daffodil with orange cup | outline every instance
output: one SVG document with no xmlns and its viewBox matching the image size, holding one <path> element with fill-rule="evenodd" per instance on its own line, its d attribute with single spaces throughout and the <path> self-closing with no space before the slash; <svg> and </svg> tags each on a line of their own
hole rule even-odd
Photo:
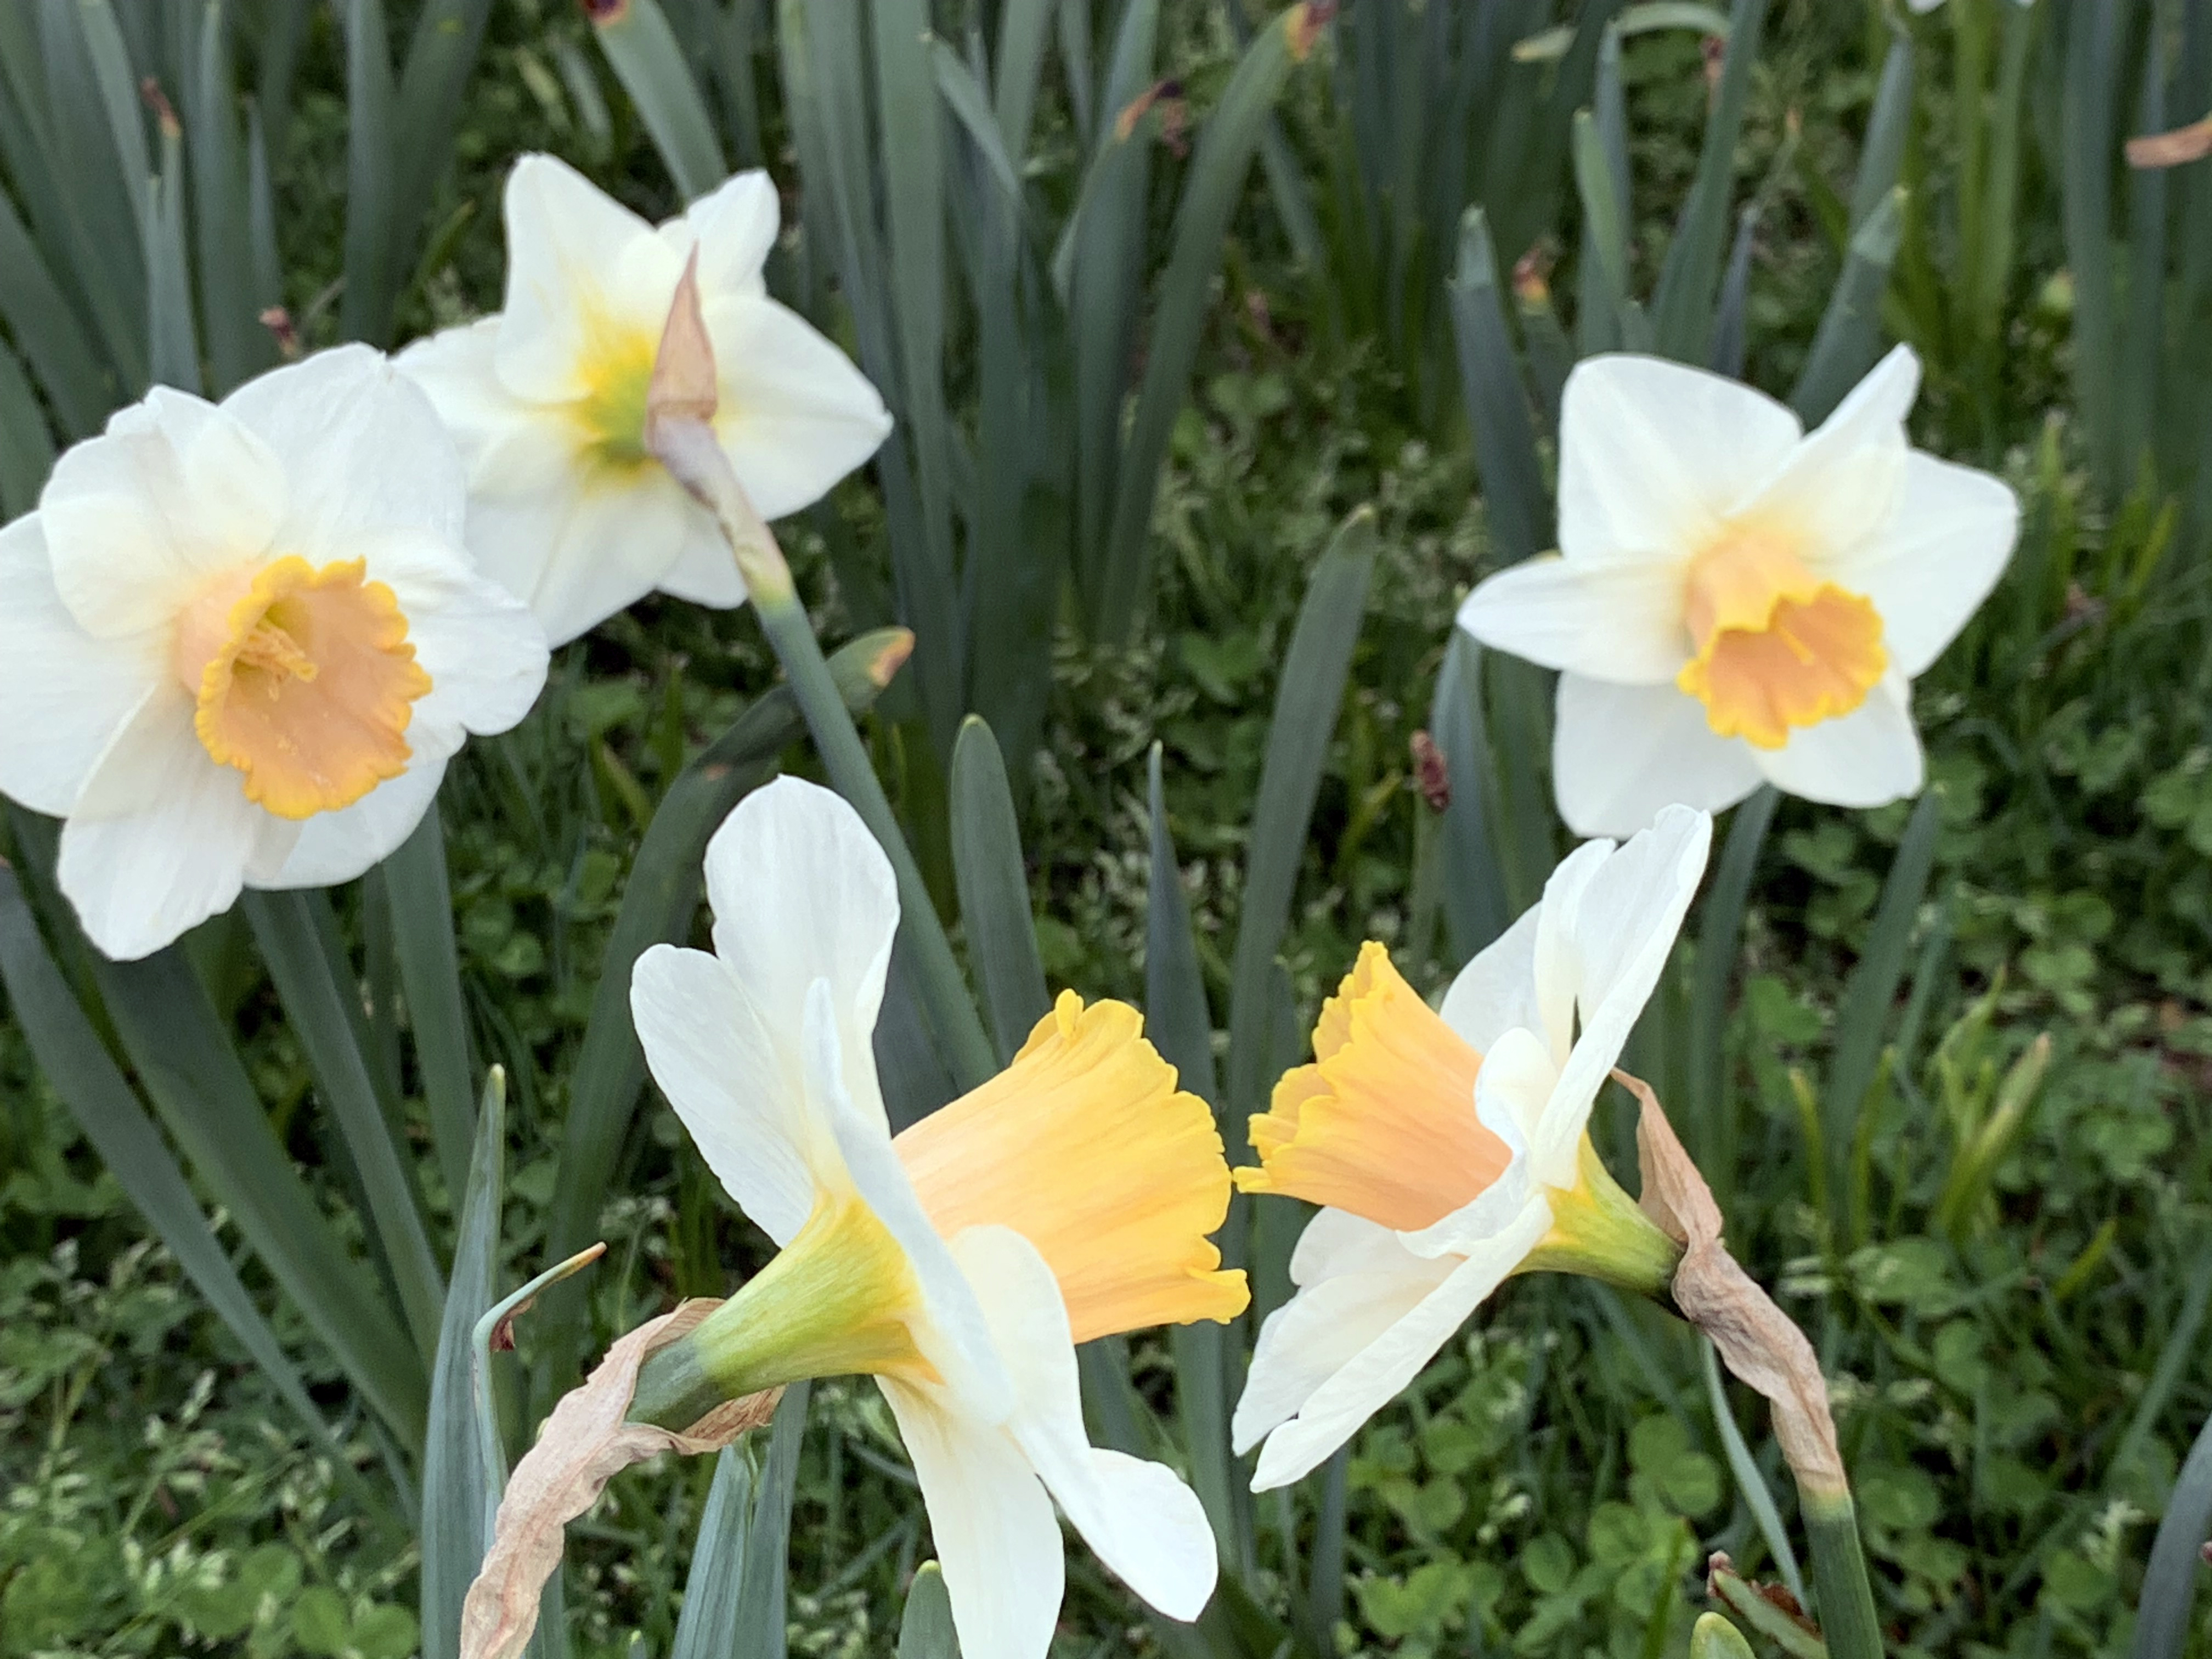
<svg viewBox="0 0 2212 1659">
<path fill-rule="evenodd" d="M 1232 1428 L 1239 1453 L 1265 1441 L 1252 1485 L 1256 1492 L 1289 1484 L 1316 1468 L 1413 1379 L 1473 1311 L 1514 1273 L 1542 1269 L 1578 1272 L 1646 1294 L 1664 1291 L 1682 1251 L 1624 1192 L 1599 1159 L 1585 1130 L 1594 1104 L 1660 975 L 1706 862 L 1711 823 L 1706 814 L 1676 806 L 1620 847 L 1601 840 L 1583 845 L 1553 872 L 1540 901 L 1459 974 L 1438 1012 L 1430 1009 L 1371 941 L 1322 1012 L 1314 1035 L 1315 1061 L 1286 1073 L 1250 1132 L 1260 1164 L 1234 1172 L 1242 1188 L 1322 1205 L 1298 1242 L 1290 1268 L 1297 1293 L 1265 1321 Z"/>
</svg>

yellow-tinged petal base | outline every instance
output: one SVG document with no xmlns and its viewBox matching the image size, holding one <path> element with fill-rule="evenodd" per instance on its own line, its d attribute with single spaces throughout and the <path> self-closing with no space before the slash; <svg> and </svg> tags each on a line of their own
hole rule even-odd
<svg viewBox="0 0 2212 1659">
<path fill-rule="evenodd" d="M 1677 676 L 1679 688 L 1705 703 L 1710 726 L 1723 737 L 1740 737 L 1760 749 L 1780 749 L 1792 731 L 1856 710 L 1887 668 L 1881 618 L 1867 599 L 1815 577 L 1796 556 L 1787 535 L 1738 527 L 1698 556 L 1689 568 L 1685 617 L 1698 653 Z"/>
<path fill-rule="evenodd" d="M 595 472 L 629 476 L 651 462 L 643 441 L 647 398 L 659 347 L 659 331 L 627 325 L 594 307 L 586 317 L 586 343 L 577 367 L 588 390 L 563 410 L 575 430 L 577 446 L 589 477 Z"/>
<path fill-rule="evenodd" d="M 1205 1102 L 1176 1088 L 1176 1074 L 1143 1036 L 1141 1016 L 1127 1005 L 1108 1000 L 1087 1006 L 1072 992 L 1063 994 L 1004 1073 L 901 1133 L 894 1143 L 933 1224 L 947 1237 L 973 1225 L 1006 1225 L 1029 1239 L 1055 1273 L 1076 1341 L 1155 1325 L 1235 1318 L 1249 1303 L 1243 1273 L 1221 1270 L 1219 1252 L 1208 1237 L 1225 1218 L 1231 1188 L 1222 1143 Z"/>
<path fill-rule="evenodd" d="M 882 1221 L 857 1194 L 824 1193 L 798 1234 L 757 1273 L 694 1330 L 653 1356 L 641 1372 L 630 1416 L 636 1420 L 692 1422 L 722 1401 L 804 1379 L 846 1375 L 890 1375 L 927 1382 L 940 1380 L 914 1340 L 911 1323 L 925 1313 L 921 1281 L 906 1254 Z"/>
<path fill-rule="evenodd" d="M 173 648 L 174 672 L 196 699 L 195 730 L 211 758 L 243 773 L 245 793 L 275 815 L 295 820 L 348 806 L 405 769 L 412 750 L 405 739 L 415 702 L 431 690 L 431 678 L 417 665 L 407 622 L 390 586 L 367 580 L 362 560 L 335 562 L 316 568 L 295 555 L 218 579 L 187 608 L 179 622 Z"/>
<path fill-rule="evenodd" d="M 1580 1273 L 1640 1294 L 1661 1297 L 1668 1291 L 1684 1247 L 1668 1235 L 1613 1179 L 1586 1133 L 1579 1144 L 1577 1178 L 1573 1188 L 1545 1191 L 1553 1215 L 1553 1227 L 1515 1272 L 1552 1271 Z"/>
<path fill-rule="evenodd" d="M 1237 1183 L 1245 1192 L 1279 1194 L 1344 1210 L 1395 1231 L 1416 1231 L 1442 1219 L 1479 1196 L 1506 1166 L 1509 1151 L 1476 1117 L 1473 1091 L 1481 1058 L 1398 975 L 1383 945 L 1369 940 L 1334 996 L 1326 1001 L 1313 1036 L 1315 1062 L 1287 1073 L 1275 1087 L 1269 1111 L 1249 1119 L 1250 1137 L 1261 1165 L 1235 1170 Z"/>
</svg>

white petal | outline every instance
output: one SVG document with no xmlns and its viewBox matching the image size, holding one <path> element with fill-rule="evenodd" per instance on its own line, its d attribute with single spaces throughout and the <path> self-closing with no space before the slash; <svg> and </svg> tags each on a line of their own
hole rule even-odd
<svg viewBox="0 0 2212 1659">
<path fill-rule="evenodd" d="M 282 465 L 264 442 L 230 414 L 189 394 L 157 386 L 143 402 L 114 414 L 102 435 L 78 444 L 58 459 L 40 501 L 57 591 L 82 626 L 99 637 L 114 637 L 173 623 L 177 613 L 209 577 L 267 552 L 285 507 L 286 480 Z"/>
<path fill-rule="evenodd" d="M 702 308 L 714 344 L 720 389 L 716 432 L 755 508 L 767 520 L 780 519 L 810 505 L 875 453 L 892 425 L 878 392 L 838 348 L 794 313 L 769 299 L 719 301 Z"/>
<path fill-rule="evenodd" d="M 1268 1437 L 1252 1482 L 1253 1491 L 1264 1491 L 1299 1480 L 1347 1441 L 1367 1419 L 1404 1389 L 1473 1311 L 1522 1261 L 1552 1225 L 1549 1206 L 1537 1196 L 1477 1254 L 1468 1256 L 1315 1389 L 1295 1417 L 1275 1429 Z M 1385 1291 L 1378 1285 L 1370 1293 L 1380 1297 Z"/>
<path fill-rule="evenodd" d="M 768 1030 L 781 1044 L 795 1044 L 811 985 L 818 978 L 829 981 L 842 1042 L 842 1073 L 859 1107 L 888 1129 L 876 1081 L 872 1039 L 901 908 L 890 863 L 857 813 L 831 790 L 786 776 L 748 794 L 714 834 L 705 856 L 705 880 L 714 914 L 715 951 L 743 984 Z"/>
<path fill-rule="evenodd" d="M 1597 1092 L 1610 1073 L 1662 971 L 1704 871 L 1710 848 L 1711 817 L 1702 811 L 1669 806 L 1653 826 L 1612 852 L 1570 904 L 1556 907 L 1547 890 L 1547 912 L 1561 911 L 1577 965 L 1579 1033 L 1530 1140 L 1533 1166 L 1539 1179 L 1555 1185 L 1568 1185 L 1573 1178 L 1576 1150 Z"/>
<path fill-rule="evenodd" d="M 708 515 L 702 511 L 689 516 L 681 551 L 659 579 L 659 590 L 689 602 L 718 609 L 732 609 L 744 603 L 749 595 L 731 547 Z"/>
<path fill-rule="evenodd" d="M 395 529 L 422 532 L 459 547 L 464 519 L 467 487 L 459 453 L 424 392 L 386 357 L 365 345 L 353 344 L 326 350 L 266 373 L 235 390 L 222 407 L 262 440 L 286 471 L 287 508 L 273 535 L 274 545 L 317 565 L 356 556 L 362 537 Z"/>
<path fill-rule="evenodd" d="M 1528 1028 L 1541 1042 L 1553 1070 L 1565 1066 L 1576 1034 L 1576 1005 L 1581 984 L 1580 962 L 1574 935 L 1574 921 L 1583 893 L 1613 850 L 1612 840 L 1590 841 L 1570 852 L 1547 878 L 1544 895 L 1534 908 L 1538 920 L 1532 952 L 1534 998 L 1540 1019 Z"/>
<path fill-rule="evenodd" d="M 1727 514 L 1789 453 L 1801 430 L 1794 414 L 1761 392 L 1721 376 L 1656 358 L 1621 355 L 1587 358 L 1569 374 L 1562 397 L 1558 533 L 1562 551 L 1569 560 L 1694 552 Z"/>
<path fill-rule="evenodd" d="M 1064 1553 L 1050 1498 L 1021 1450 L 1003 1427 L 979 1421 L 953 1408 L 941 1392 L 879 1377 L 921 1489 L 952 1612 L 961 1659 L 1047 1659 L 1064 1591 Z"/>
<path fill-rule="evenodd" d="M 1324 1207 L 1317 1211 L 1301 1232 L 1288 1266 L 1292 1284 L 1305 1287 L 1349 1273 L 1389 1272 L 1402 1268 L 1407 1254 L 1398 1233 L 1380 1224 L 1338 1208 Z"/>
<path fill-rule="evenodd" d="M 833 1137 L 809 1115 L 802 1079 L 787 1074 L 775 1044 L 740 987 L 721 963 L 708 953 L 659 944 L 641 955 L 633 971 L 629 1000 L 636 1034 L 656 1084 L 677 1112 L 699 1152 L 733 1201 L 780 1246 L 789 1243 L 811 1212 L 824 1164 L 842 1170 Z"/>
<path fill-rule="evenodd" d="M 1239 1456 L 1297 1415 L 1322 1386 L 1376 1343 L 1448 1279 L 1459 1263 L 1454 1259 L 1425 1260 L 1399 1248 L 1390 1268 L 1340 1273 L 1305 1287 L 1267 1316 L 1262 1325 L 1243 1389 L 1232 1417 L 1232 1445 Z"/>
<path fill-rule="evenodd" d="M 1518 1026 L 1541 1030 L 1542 1016 L 1536 1001 L 1534 954 L 1540 900 L 1462 969 L 1447 992 L 1439 1012 L 1447 1024 L 1479 1054 L 1486 1054 L 1505 1031 Z"/>
<path fill-rule="evenodd" d="M 905 1251 L 921 1285 L 927 1317 L 911 1331 L 920 1348 L 967 1413 L 980 1420 L 1003 1423 L 1015 1407 L 1013 1383 L 994 1343 L 979 1299 L 946 1243 L 929 1219 L 893 1146 L 878 1103 L 871 1115 L 856 1108 L 848 1085 L 830 981 L 817 979 L 809 988 L 803 1016 L 806 1093 L 814 1110 L 826 1119 L 854 1188 Z"/>
<path fill-rule="evenodd" d="M 471 497 L 466 541 L 482 571 L 526 602 L 553 646 L 567 643 L 655 590 L 686 544 L 693 515 L 702 512 L 662 471 L 653 467 L 627 480 L 562 477 L 538 495 L 520 497 L 478 492 Z"/>
<path fill-rule="evenodd" d="M 1559 678 L 1553 748 L 1554 785 L 1562 817 L 1577 835 L 1629 834 L 1650 823 L 1662 807 L 1677 803 L 1718 812 L 1754 791 L 1762 775 L 1750 744 L 1713 732 L 1700 702 L 1671 686 L 1621 687 L 1569 672 Z"/>
<path fill-rule="evenodd" d="M 503 198 L 508 262 L 507 287 L 495 352 L 500 378 L 518 396 L 538 401 L 565 401 L 581 397 L 590 389 L 583 362 L 596 332 L 607 326 L 659 328 L 683 263 L 647 223 L 554 157 L 533 153 L 520 159 L 509 174 Z"/>
<path fill-rule="evenodd" d="M 1854 713 L 1795 731 L 1781 750 L 1758 751 L 1758 763 L 1767 779 L 1785 792 L 1825 804 L 1850 807 L 1874 807 L 1917 793 L 1925 780 L 1923 751 L 1910 711 L 1910 687 L 1894 670 L 1872 689 L 1865 702 Z"/>
<path fill-rule="evenodd" d="M 396 367 L 428 396 L 460 452 L 472 495 L 508 501 L 538 497 L 558 487 L 573 485 L 579 434 L 570 414 L 562 405 L 535 403 L 516 397 L 498 377 L 495 348 L 502 319 L 495 314 L 413 343 L 395 359 Z"/>
<path fill-rule="evenodd" d="M 544 632 L 526 606 L 501 585 L 476 573 L 459 546 L 417 532 L 399 532 L 368 538 L 361 546 L 369 577 L 390 586 L 407 621 L 418 665 L 431 677 L 433 689 L 416 703 L 409 740 L 420 750 L 453 752 L 464 732 L 487 734 L 508 730 L 526 714 L 545 681 L 549 656 Z"/>
<path fill-rule="evenodd" d="M 710 193 L 690 204 L 681 219 L 663 228 L 664 234 L 680 228 L 685 233 L 677 251 L 686 255 L 694 245 L 699 252 L 698 281 L 702 296 L 752 295 L 764 292 L 763 268 L 780 231 L 780 204 L 773 182 L 765 171 L 756 169 L 733 175 Z"/>
<path fill-rule="evenodd" d="M 257 873 L 248 878 L 252 885 L 281 889 L 325 886 L 353 879 L 390 856 L 409 837 L 431 808 L 446 769 L 447 752 L 427 752 L 420 743 L 404 773 L 380 783 L 368 794 L 345 808 L 318 813 L 299 823 L 297 839 L 273 876 L 264 880 Z"/>
<path fill-rule="evenodd" d="M 0 530 L 0 705 L 8 712 L 0 723 L 0 792 L 37 811 L 58 817 L 70 811 L 97 757 L 167 669 L 167 629 L 101 640 L 86 632 L 62 602 L 54 585 L 40 516 L 32 513 Z"/>
<path fill-rule="evenodd" d="M 2008 486 L 1990 474 L 1915 452 L 1907 454 L 1895 515 L 1884 531 L 1826 566 L 1821 573 L 1870 599 L 1883 622 L 1883 641 L 1894 666 L 1910 678 L 1924 672 L 1971 618 L 2001 576 L 2018 538 L 2019 501 Z"/>
<path fill-rule="evenodd" d="M 1487 578 L 1463 601 L 1458 623 L 1486 645 L 1555 669 L 1567 669 L 1613 681 L 1636 684 L 1671 682 L 1692 653 L 1684 615 L 1684 572 L 1680 562 L 1653 559 L 1613 560 L 1547 556 L 1532 559 Z"/>
<path fill-rule="evenodd" d="M 1500 1207 L 1510 1207 L 1492 1200 L 1495 1191 L 1525 1192 L 1533 1175 L 1524 1154 L 1541 1126 L 1560 1073 L 1540 1036 L 1530 1030 L 1517 1029 L 1504 1033 L 1493 1045 L 1477 1073 L 1474 1103 L 1478 1121 L 1506 1144 L 1510 1160 L 1498 1182 L 1462 1209 L 1419 1232 L 1403 1235 L 1407 1248 L 1425 1257 L 1435 1254 L 1437 1243 L 1449 1244 L 1463 1231 L 1480 1237 L 1497 1229 Z"/>
<path fill-rule="evenodd" d="M 1789 526 L 1801 537 L 1805 562 L 1817 568 L 1843 559 L 1888 524 L 1899 501 L 1908 447 L 1904 422 L 1917 392 L 1919 362 L 1910 348 L 1899 344 L 1870 371 L 1818 429 L 1806 437 L 1760 487 L 1745 509 L 1747 516 Z"/>
<path fill-rule="evenodd" d="M 178 687 L 156 685 L 118 729 L 95 762 L 63 830 L 56 875 L 94 944 L 111 958 L 131 961 L 149 954 L 234 902 L 264 824 L 280 823 L 246 798 L 241 774 L 211 761 L 192 729 L 193 702 Z"/>
<path fill-rule="evenodd" d="M 1189 1487 L 1163 1465 L 1090 1446 L 1084 1422 L 1077 1364 L 1067 1315 L 1053 1271 L 1030 1241 L 1007 1227 L 973 1227 L 952 1241 L 953 1252 L 982 1304 L 993 1340 L 1013 1380 L 1016 1402 L 1008 1428 L 1065 1516 L 1093 1551 L 1139 1597 L 1175 1620 L 1194 1620 L 1212 1594 L 1218 1571 L 1215 1540 L 1203 1507 Z"/>
</svg>

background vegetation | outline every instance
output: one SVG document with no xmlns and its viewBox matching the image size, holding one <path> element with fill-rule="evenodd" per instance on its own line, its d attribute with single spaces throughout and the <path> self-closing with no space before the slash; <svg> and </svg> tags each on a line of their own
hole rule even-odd
<svg viewBox="0 0 2212 1659">
<path fill-rule="evenodd" d="M 1960 0 L 1910 27 L 1913 69 L 1871 294 L 1929 368 L 1916 440 L 2002 473 L 2026 503 L 2022 546 L 1984 615 L 1917 688 L 1938 815 L 1908 838 L 1909 805 L 1857 815 L 1783 803 L 1752 865 L 1717 1079 L 1670 1033 L 1698 998 L 1695 947 L 1641 1035 L 1726 1206 L 1734 1249 L 1809 1329 L 1833 1379 L 1894 1650 L 1927 1655 L 2118 1653 L 2127 1649 L 2153 1532 L 2212 1400 L 2212 546 L 2191 343 L 2202 343 L 2212 183 L 2124 173 L 2116 135 L 2185 120 L 2212 103 L 2212 40 L 2200 8 Z M 1293 65 L 1238 188 L 1188 395 L 1172 410 L 1137 626 L 1116 630 L 1084 597 L 1082 569 L 1039 633 L 1049 682 L 989 694 L 1036 720 L 1034 755 L 995 716 L 1023 799 L 1037 939 L 1048 978 L 1089 994 L 1146 1000 L 1155 743 L 1206 990 L 1230 1007 L 1248 825 L 1300 595 L 1334 526 L 1371 504 L 1377 555 L 1281 948 L 1300 1030 L 1363 937 L 1441 986 L 1455 951 L 1453 842 L 1414 784 L 1410 740 L 1433 719 L 1456 599 L 1516 551 L 1493 466 L 1480 478 L 1452 348 L 1459 209 L 1481 196 L 1540 435 L 1549 340 L 1615 326 L 1662 280 L 1707 131 L 1716 61 L 1698 27 L 1624 34 L 1611 117 L 1632 191 L 1609 295 L 1594 250 L 1589 171 L 1563 125 L 1501 101 L 1462 128 L 1378 131 L 1376 112 L 1437 111 L 1419 47 L 1429 13 L 1396 0 L 1347 6 L 1311 58 Z M 398 1659 L 417 1647 L 415 1517 L 388 1496 L 394 1451 L 220 1207 L 217 1234 L 337 1430 L 315 1443 L 226 1326 L 206 1310 L 5 1024 L 0 1024 L 0 1654 L 349 1653 Z M 1579 1281 L 1519 1280 L 1354 1447 L 1338 1486 L 1261 1502 L 1241 1577 L 1260 1607 L 1340 1651 L 1605 1655 L 1680 1652 L 1710 1552 L 1773 1576 L 1697 1351 L 1678 1327 Z M 510 1077 L 501 1286 L 547 1260 L 569 1085 L 601 955 L 653 805 L 774 669 L 750 617 L 648 602 L 559 658 L 548 693 L 520 730 L 472 747 L 446 787 L 453 905 L 477 1052 Z M 1875 216 L 1855 199 L 1892 45 L 1878 8 L 1772 0 L 1724 194 L 1757 209 L 1740 296 L 1742 374 L 1778 395 L 1815 361 L 1831 305 Z M 498 0 L 419 245 L 394 278 L 392 339 L 497 307 L 502 270 L 497 191 L 516 154 L 550 149 L 652 217 L 682 198 L 618 59 L 568 0 Z M 888 1651 L 894 1609 L 927 1540 L 906 1468 L 872 1389 L 816 1388 L 792 1516 L 789 1643 L 808 1655 Z M 246 82 L 296 45 L 289 100 L 254 134 L 264 150 L 290 325 L 311 344 L 363 331 L 345 319 L 349 181 L 364 115 L 347 32 L 375 9 L 283 1 L 230 20 Z M 610 1257 L 587 1282 L 595 1329 L 625 1329 L 678 1293 L 718 1291 L 761 1258 L 670 1113 L 649 1097 L 591 1232 Z M 701 1462 L 623 1476 L 573 1530 L 568 1624 L 579 1655 L 667 1650 L 711 1474 Z M 787 193 L 778 286 L 866 359 L 840 264 L 781 94 L 776 20 L 738 0 L 738 77 L 712 83 L 732 161 L 765 162 Z M 1160 9 L 1134 270 L 1154 294 L 1168 288 L 1182 181 L 1259 16 L 1212 3 Z M 210 924 L 192 943 L 285 1146 L 343 1237 L 363 1228 L 300 1039 L 263 981 L 242 923 Z M 914 526 L 877 473 L 857 477 L 784 538 L 826 639 L 900 616 L 891 547 Z M 1531 896 L 1517 871 L 1563 842 L 1527 781 L 1542 772 L 1545 697 L 1491 664 L 1492 825 L 1509 902 Z M 952 865 L 942 838 L 948 731 L 927 687 L 902 681 L 868 732 L 951 916 Z M 1079 199 L 1098 118 L 1048 69 L 1024 158 L 1023 189 L 1058 224 Z M 1418 160 L 1489 118 L 1559 137 L 1480 186 L 1423 183 Z M 1079 1553 L 1071 1554 L 1067 1654 L 1161 1644 Z M 1865 1066 L 1837 1041 L 1871 942 L 1893 939 L 1900 966 Z M 386 1030 L 393 969 L 373 896 L 339 911 Z M 457 1207 L 406 1080 L 415 1165 L 441 1249 Z M 945 351 L 956 411 L 969 409 L 988 344 L 953 306 Z M 1164 1339 L 1133 1354 L 1142 1407 L 1172 1414 L 1176 1363 Z M 1467 23 L 1521 41 L 1554 21 L 1544 4 L 1483 4 Z M 1343 1589 L 1297 1541 L 1341 1503 Z M 1929 857 L 1886 931 L 1877 914 L 1901 841 Z M 1120 419 L 1157 335 L 1139 330 L 1108 403 Z M 960 51 L 986 27 L 957 4 L 938 21 Z M 134 33 L 161 27 L 155 5 L 118 8 Z M 386 19 L 395 52 L 411 39 L 412 6 Z M 1601 1133 L 1625 1137 L 1619 1101 L 1601 1107 Z"/>
</svg>

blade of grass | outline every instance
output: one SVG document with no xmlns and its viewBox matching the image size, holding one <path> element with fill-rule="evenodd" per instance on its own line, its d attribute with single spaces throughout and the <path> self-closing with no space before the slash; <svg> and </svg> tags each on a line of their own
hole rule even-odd
<svg viewBox="0 0 2212 1659">
<path fill-rule="evenodd" d="M 131 1202 L 191 1282 L 262 1370 L 272 1388 L 327 1454 L 337 1455 L 335 1442 L 292 1363 L 242 1284 L 167 1147 L 106 1051 L 48 952 L 14 872 L 0 862 L 0 971 L 15 1019 L 44 1073 Z"/>
<path fill-rule="evenodd" d="M 394 211 L 393 88 L 384 0 L 345 0 L 344 39 L 348 147 L 346 225 L 343 252 L 344 287 L 339 304 L 342 335 L 381 347 L 390 343 L 398 277 L 398 250 L 392 230 Z"/>
<path fill-rule="evenodd" d="M 951 782 L 954 864 L 969 950 L 977 971 L 1002 1064 L 1008 1062 L 1052 1006 L 1037 947 L 1019 829 L 999 747 L 988 725 L 972 714 L 963 725 L 953 756 Z"/>
<path fill-rule="evenodd" d="M 495 1065 L 487 1076 L 459 1214 L 457 1241 L 433 1370 L 422 1481 L 420 1623 L 422 1659 L 457 1659 L 462 1601 L 488 1547 L 486 1472 L 480 1451 L 473 1382 L 473 1334 L 477 1322 L 492 1303 L 499 1257 L 505 1157 L 505 1074 Z"/>
<path fill-rule="evenodd" d="M 1785 1584 L 1802 1606 L 1808 1600 L 1800 1566 L 1774 1498 L 1733 1415 L 1712 1344 L 1700 1336 L 1698 1345 L 1711 1414 L 1738 1489 Z"/>
<path fill-rule="evenodd" d="M 747 1659 L 785 1659 L 787 1651 L 787 1597 L 791 1517 L 798 1481 L 799 1457 L 809 1404 L 810 1385 L 803 1382 L 788 1388 L 777 1408 L 745 1548 L 744 1573 L 736 1623 Z"/>
<path fill-rule="evenodd" d="M 308 896 L 299 892 L 248 890 L 241 902 L 290 1023 L 300 1041 L 325 1102 L 333 1113 L 364 1183 L 373 1231 L 388 1265 L 410 1328 L 427 1359 L 435 1355 L 445 1297 L 445 1285 L 429 1243 L 412 1180 L 392 1134 L 344 1004 L 351 990 L 339 981 L 324 949 Z"/>
<path fill-rule="evenodd" d="M 2203 1548 L 2212 1525 L 2212 1419 L 2209 1419 L 2197 1437 L 2174 1484 L 2148 1558 L 2130 1650 L 2132 1659 L 2181 1659 L 2187 1640 Z"/>
</svg>

